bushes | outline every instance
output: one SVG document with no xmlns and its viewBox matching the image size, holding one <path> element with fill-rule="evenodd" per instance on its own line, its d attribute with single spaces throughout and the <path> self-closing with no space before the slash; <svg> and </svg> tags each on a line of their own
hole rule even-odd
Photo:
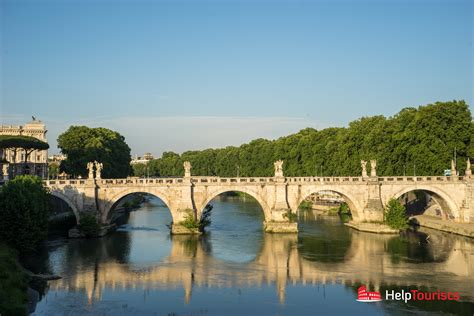
<svg viewBox="0 0 474 316">
<path fill-rule="evenodd" d="M 6 183 L 0 190 L 0 239 L 20 252 L 27 252 L 34 251 L 40 242 L 47 237 L 48 223 L 48 216 L 51 206 L 51 199 L 49 193 L 43 186 L 41 179 L 34 176 L 26 175 L 24 176 L 18 176 L 14 179 Z"/>
<path fill-rule="evenodd" d="M 23 315 L 26 313 L 27 295 L 27 283 L 28 279 L 22 268 L 17 261 L 17 252 L 4 244 L 0 243 L 0 315 Z"/>
<path fill-rule="evenodd" d="M 96 236 L 99 232 L 100 228 L 100 224 L 98 222 L 96 217 L 92 214 L 87 214 L 83 216 L 82 216 L 80 220 L 79 229 L 86 237 L 91 237 Z"/>
<path fill-rule="evenodd" d="M 189 209 L 184 221 L 183 220 L 180 224 L 190 230 L 197 230 L 201 232 L 204 232 L 205 228 L 211 224 L 211 222 L 210 217 L 213 206 L 209 204 L 208 204 L 202 214 L 201 218 L 198 222 L 195 218 L 194 213 L 193 211 Z"/>
<path fill-rule="evenodd" d="M 296 222 L 298 217 L 296 213 L 291 212 L 291 210 L 288 210 L 287 212 L 283 214 L 283 217 L 288 219 L 289 223 Z"/>
<path fill-rule="evenodd" d="M 405 207 L 396 199 L 392 198 L 388 203 L 387 207 L 384 214 L 384 220 L 385 224 L 386 224 L 392 228 L 397 229 L 406 229 L 408 226 L 408 219 L 405 212 Z"/>
<path fill-rule="evenodd" d="M 299 209 L 304 210 L 311 210 L 312 208 L 313 203 L 311 201 L 305 200 L 304 201 L 303 200 L 299 206 Z"/>
</svg>

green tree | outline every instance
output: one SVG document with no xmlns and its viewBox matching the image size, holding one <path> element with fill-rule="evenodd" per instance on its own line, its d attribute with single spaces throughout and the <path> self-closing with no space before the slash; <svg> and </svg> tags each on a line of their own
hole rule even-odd
<svg viewBox="0 0 474 316">
<path fill-rule="evenodd" d="M 97 161 L 103 163 L 102 177 L 107 178 L 124 178 L 131 174 L 132 170 L 130 164 L 131 158 L 130 153 L 130 149 L 126 142 L 124 137 L 117 132 L 104 128 L 91 128 L 84 126 L 71 126 L 69 129 L 58 137 L 58 146 L 63 154 L 67 155 L 67 159 L 61 162 L 60 169 L 65 172 L 76 176 L 80 175 L 84 177 L 88 174 L 86 167 L 88 162 L 93 161 Z"/>
<path fill-rule="evenodd" d="M 224 148 L 185 152 L 181 155 L 170 152 L 164 153 L 162 157 L 151 162 L 153 175 L 172 176 L 181 176 L 183 172 L 182 162 L 188 160 L 193 164 L 192 175 L 213 175 L 226 177 L 245 176 L 273 176 L 273 162 L 279 159 L 284 159 L 284 173 L 288 176 L 361 176 L 360 160 L 377 159 L 377 172 L 379 176 L 402 175 L 442 175 L 444 170 L 449 168 L 455 149 L 458 159 L 458 168 L 462 174 L 465 168 L 466 157 L 474 157 L 474 126 L 469 108 L 465 102 L 456 100 L 448 102 L 439 102 L 425 106 L 405 108 L 392 117 L 376 116 L 364 117 L 349 123 L 347 128 L 328 128 L 321 130 L 306 128 L 297 133 L 274 140 L 257 139 L 238 147 L 230 146 Z"/>
<path fill-rule="evenodd" d="M 139 177 L 143 177 L 147 176 L 147 164 L 141 163 L 137 163 L 132 165 L 133 175 L 134 176 Z"/>
<path fill-rule="evenodd" d="M 39 243 L 46 238 L 48 227 L 48 216 L 50 209 L 51 198 L 40 178 L 33 176 L 26 175 L 24 176 L 19 176 L 2 186 L 0 192 L 0 240 L 22 252 L 34 251 Z"/>
<path fill-rule="evenodd" d="M 408 219 L 406 215 L 406 211 L 404 206 L 396 199 L 392 198 L 388 203 L 387 207 L 384 214 L 384 222 L 392 228 L 397 229 L 406 229 L 408 226 Z"/>
<path fill-rule="evenodd" d="M 48 172 L 49 178 L 56 178 L 59 174 L 59 163 L 57 162 L 52 162 L 48 163 Z"/>
</svg>

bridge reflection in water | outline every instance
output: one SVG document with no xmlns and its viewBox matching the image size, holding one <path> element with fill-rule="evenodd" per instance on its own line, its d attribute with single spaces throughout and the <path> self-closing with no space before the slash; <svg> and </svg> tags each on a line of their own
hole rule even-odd
<svg viewBox="0 0 474 316">
<path fill-rule="evenodd" d="M 191 302 L 193 288 L 208 287 L 223 288 L 275 286 L 280 303 L 285 303 L 285 290 L 288 284 L 318 284 L 339 283 L 351 286 L 362 284 L 372 287 L 376 290 L 385 285 L 417 288 L 424 287 L 431 289 L 445 291 L 459 291 L 463 301 L 474 302 L 474 287 L 472 283 L 474 275 L 474 244 L 468 239 L 431 231 L 429 240 L 432 246 L 419 247 L 420 240 L 404 241 L 399 237 L 362 233 L 335 226 L 325 225 L 330 229 L 314 235 L 297 234 L 281 235 L 263 234 L 262 248 L 254 260 L 244 263 L 234 263 L 218 259 L 211 253 L 206 237 L 180 236 L 171 236 L 171 251 L 159 263 L 144 268 L 126 264 L 126 251 L 118 250 L 111 245 L 116 239 L 107 238 L 96 244 L 97 249 L 91 249 L 89 244 L 83 243 L 83 250 L 68 253 L 68 261 L 74 271 L 69 277 L 50 283 L 50 290 L 86 291 L 89 303 L 100 301 L 104 290 L 113 291 L 123 289 L 184 289 L 184 298 L 186 303 Z M 336 240 L 325 238 L 333 233 L 331 229 L 343 229 L 346 235 Z M 310 256 L 314 251 L 310 247 L 316 247 L 320 256 Z M 127 238 L 127 234 L 122 234 L 121 238 Z M 328 257 L 323 256 L 326 250 Z"/>
</svg>

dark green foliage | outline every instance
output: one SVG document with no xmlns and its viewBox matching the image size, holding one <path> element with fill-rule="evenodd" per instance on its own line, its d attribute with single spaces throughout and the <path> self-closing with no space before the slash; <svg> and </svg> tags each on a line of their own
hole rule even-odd
<svg viewBox="0 0 474 316">
<path fill-rule="evenodd" d="M 59 163 L 55 162 L 53 162 L 48 164 L 48 172 L 49 178 L 57 178 L 57 177 L 59 174 Z"/>
<path fill-rule="evenodd" d="M 86 214 L 81 217 L 80 222 L 79 228 L 82 233 L 87 237 L 92 237 L 96 236 L 99 232 L 100 228 L 100 224 L 99 224 L 95 215 L 91 214 Z"/>
<path fill-rule="evenodd" d="M 124 178 L 130 175 L 131 171 L 130 163 L 131 159 L 129 146 L 127 145 L 123 136 L 116 132 L 105 128 L 91 128 L 84 126 L 71 126 L 69 129 L 58 137 L 58 146 L 63 154 L 67 155 L 67 159 L 61 162 L 60 170 L 72 175 L 86 177 L 88 173 L 86 167 L 88 162 L 95 161 L 103 163 L 102 178 Z"/>
<path fill-rule="evenodd" d="M 0 315 L 26 315 L 27 293 L 27 285 L 28 279 L 22 268 L 17 260 L 17 253 L 12 249 L 0 242 Z"/>
<path fill-rule="evenodd" d="M 297 217 L 298 217 L 296 213 L 291 212 L 291 210 L 288 210 L 287 212 L 283 214 L 283 217 L 287 219 L 288 219 L 289 222 L 295 222 L 297 221 Z"/>
<path fill-rule="evenodd" d="M 15 157 L 18 150 L 23 149 L 25 153 L 24 162 L 26 163 L 30 154 L 35 150 L 45 150 L 49 148 L 49 144 L 41 140 L 34 137 L 29 136 L 15 135 L 0 135 L 0 149 L 9 149 L 13 150 Z"/>
<path fill-rule="evenodd" d="M 351 214 L 351 210 L 350 210 L 348 205 L 346 204 L 348 203 L 341 203 L 339 207 L 339 214 L 344 214 L 348 215 Z"/>
<path fill-rule="evenodd" d="M 284 160 L 284 173 L 288 176 L 338 176 L 361 176 L 360 160 L 376 159 L 378 176 L 395 175 L 442 175 L 444 170 L 450 168 L 450 162 L 456 148 L 459 174 L 464 174 L 466 156 L 474 157 L 474 126 L 468 105 L 463 101 L 439 102 L 417 108 L 405 108 L 392 117 L 387 118 L 383 116 L 365 117 L 350 123 L 347 128 L 328 128 L 318 131 L 312 128 L 306 128 L 297 133 L 273 141 L 262 139 L 258 139 L 238 147 L 229 146 L 225 148 L 183 152 L 182 156 L 172 152 L 165 152 L 161 158 L 148 163 L 150 176 L 183 176 L 183 162 L 187 160 L 193 165 L 192 174 L 197 175 L 224 176 L 230 177 L 241 176 L 274 176 L 273 162 L 279 159 Z"/>
<path fill-rule="evenodd" d="M 27 252 L 35 250 L 40 241 L 46 238 L 48 227 L 48 216 L 51 206 L 51 198 L 47 190 L 43 186 L 41 179 L 35 176 L 26 175 L 24 176 L 18 176 L 14 179 L 6 183 L 0 190 L 0 241 L 4 241 L 9 245 L 21 252 Z"/>
<path fill-rule="evenodd" d="M 133 176 L 140 177 L 146 177 L 147 175 L 147 164 L 141 163 L 137 163 L 132 165 Z"/>
<path fill-rule="evenodd" d="M 299 206 L 299 209 L 302 210 L 311 210 L 312 208 L 313 203 L 311 201 L 305 200 L 304 201 L 303 200 Z"/>
<path fill-rule="evenodd" d="M 210 225 L 211 223 L 211 218 L 210 220 L 211 213 L 213 206 L 209 204 L 208 204 L 203 212 L 199 221 L 195 219 L 194 212 L 190 209 L 187 214 L 184 221 L 183 220 L 180 224 L 187 228 L 191 230 L 197 230 L 201 232 L 204 232 L 206 227 Z"/>
<path fill-rule="evenodd" d="M 384 214 L 384 222 L 392 228 L 396 229 L 400 229 L 400 230 L 408 228 L 408 219 L 406 215 L 406 211 L 404 206 L 396 199 L 391 198 L 388 204 Z"/>
<path fill-rule="evenodd" d="M 49 145 L 45 142 L 41 140 L 31 136 L 9 135 L 0 135 L 0 148 L 20 148 L 24 149 L 43 150 L 49 149 Z"/>
</svg>

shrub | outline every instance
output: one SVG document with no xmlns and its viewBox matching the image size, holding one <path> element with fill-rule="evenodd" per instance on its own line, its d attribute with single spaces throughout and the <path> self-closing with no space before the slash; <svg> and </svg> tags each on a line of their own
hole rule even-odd
<svg viewBox="0 0 474 316">
<path fill-rule="evenodd" d="M 40 178 L 35 176 L 26 175 L 24 176 L 18 176 L 4 185 L 0 191 L 0 239 L 4 241 L 13 248 L 17 249 L 20 253 L 34 251 L 40 242 L 47 237 L 48 223 L 48 216 L 51 206 L 51 198 L 46 188 L 44 187 Z"/>
<path fill-rule="evenodd" d="M 288 210 L 287 212 L 283 214 L 283 217 L 288 219 L 290 223 L 291 222 L 295 222 L 296 221 L 298 216 L 297 215 L 296 213 L 292 213 L 291 210 Z"/>
<path fill-rule="evenodd" d="M 28 278 L 17 260 L 17 253 L 11 248 L 0 242 L 0 315 L 23 315 L 26 313 L 27 295 L 27 284 Z"/>
<path fill-rule="evenodd" d="M 408 219 L 405 212 L 405 207 L 396 199 L 392 198 L 388 203 L 387 207 L 384 214 L 384 222 L 392 228 L 397 229 L 406 229 L 408 226 Z"/>
<path fill-rule="evenodd" d="M 299 209 L 304 210 L 308 210 L 312 209 L 312 207 L 313 203 L 311 201 L 305 200 L 299 205 Z"/>
<path fill-rule="evenodd" d="M 81 217 L 80 222 L 79 228 L 82 233 L 87 237 L 92 237 L 98 234 L 100 229 L 100 225 L 97 220 L 96 216 L 92 214 L 86 214 Z"/>
<path fill-rule="evenodd" d="M 189 209 L 188 212 L 189 213 L 185 216 L 185 220 L 180 223 L 182 225 L 190 230 L 199 230 L 200 232 L 204 232 L 205 228 L 211 224 L 210 216 L 211 214 L 212 209 L 212 205 L 208 204 L 202 214 L 201 218 L 198 222 L 195 218 L 193 210 Z"/>
<path fill-rule="evenodd" d="M 350 210 L 348 205 L 346 204 L 348 203 L 341 203 L 339 207 L 339 213 L 341 214 L 345 214 L 349 215 L 351 214 L 351 210 Z"/>
</svg>

